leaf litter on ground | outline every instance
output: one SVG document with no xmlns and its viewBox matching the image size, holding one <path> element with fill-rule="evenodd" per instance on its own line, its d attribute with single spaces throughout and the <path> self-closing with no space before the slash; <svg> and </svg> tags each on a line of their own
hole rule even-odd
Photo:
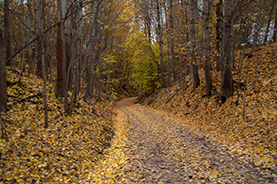
<svg viewBox="0 0 277 184">
<path fill-rule="evenodd" d="M 97 103 L 93 108 L 82 99 L 78 99 L 78 103 L 74 108 L 71 115 L 67 115 L 62 104 L 62 99 L 56 98 L 54 94 L 54 83 L 47 83 L 47 97 L 48 105 L 49 127 L 44 129 L 44 114 L 42 94 L 42 80 L 34 75 L 27 74 L 23 74 L 21 82 L 17 85 L 18 73 L 8 69 L 8 79 L 9 83 L 8 92 L 8 112 L 2 115 L 4 127 L 4 139 L 0 139 L 0 183 L 85 183 L 89 176 L 98 158 L 109 145 L 113 134 L 113 130 L 111 118 L 102 116 L 103 109 L 108 111 L 109 105 L 101 102 Z"/>
</svg>

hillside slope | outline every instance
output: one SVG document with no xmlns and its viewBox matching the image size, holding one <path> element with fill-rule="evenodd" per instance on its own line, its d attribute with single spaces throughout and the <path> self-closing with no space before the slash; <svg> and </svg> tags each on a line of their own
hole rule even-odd
<svg viewBox="0 0 277 184">
<path fill-rule="evenodd" d="M 42 80 L 35 75 L 24 73 L 20 83 L 18 83 L 19 71 L 9 69 L 7 77 L 9 82 L 8 93 L 8 112 L 2 115 L 3 133 L 0 136 L 4 139 L 0 139 L 0 183 L 81 183 L 85 183 L 92 169 L 99 157 L 110 144 L 111 139 L 113 135 L 113 128 L 111 120 L 109 116 L 109 104 L 101 102 L 96 103 L 92 102 L 94 106 L 89 105 L 81 98 L 79 98 L 70 115 L 64 111 L 63 100 L 55 97 L 54 90 L 54 83 L 47 83 L 47 90 L 48 114 L 49 128 L 44 128 L 44 113 L 42 93 Z"/>
<path fill-rule="evenodd" d="M 190 76 L 188 76 L 177 84 L 167 89 L 163 89 L 157 93 L 149 97 L 138 100 L 139 103 L 146 104 L 158 109 L 169 111 L 181 118 L 186 120 L 188 126 L 192 129 L 200 131 L 213 138 L 230 145 L 229 149 L 240 154 L 245 154 L 254 160 L 255 165 L 259 165 L 263 167 L 274 169 L 277 162 L 277 124 L 276 120 L 277 114 L 277 43 L 260 47 L 258 53 L 254 50 L 253 57 L 249 58 L 237 59 L 236 63 L 243 62 L 241 74 L 235 71 L 232 75 L 235 81 L 235 91 L 234 96 L 228 99 L 225 103 L 221 103 L 218 98 L 220 87 L 220 73 L 212 70 L 212 79 L 214 87 L 213 91 L 213 95 L 209 98 L 205 96 L 204 72 L 201 68 L 200 74 L 201 86 L 194 90 L 192 87 Z"/>
</svg>

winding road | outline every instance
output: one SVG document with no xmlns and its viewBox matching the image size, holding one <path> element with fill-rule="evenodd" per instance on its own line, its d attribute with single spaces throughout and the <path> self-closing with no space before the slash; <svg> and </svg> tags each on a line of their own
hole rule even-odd
<svg viewBox="0 0 277 184">
<path fill-rule="evenodd" d="M 260 166 L 256 166 L 251 160 L 244 155 L 237 155 L 228 150 L 228 146 L 220 144 L 216 140 L 212 140 L 200 133 L 189 130 L 182 121 L 165 112 L 155 110 L 151 108 L 134 104 L 135 98 L 129 98 L 118 102 L 115 109 L 116 115 L 114 116 L 115 126 L 115 135 L 110 148 L 106 150 L 105 154 L 91 175 L 91 179 L 92 183 L 277 183 L 276 171 Z"/>
</svg>

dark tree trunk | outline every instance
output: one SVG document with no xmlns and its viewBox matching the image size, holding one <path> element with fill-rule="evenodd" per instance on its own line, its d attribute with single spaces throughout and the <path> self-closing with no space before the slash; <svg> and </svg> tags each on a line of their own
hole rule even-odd
<svg viewBox="0 0 277 184">
<path fill-rule="evenodd" d="M 217 16 L 216 21 L 216 67 L 217 71 L 220 71 L 221 69 L 221 49 L 222 33 L 222 0 L 219 0 L 217 4 L 216 5 L 216 18 Z"/>
<path fill-rule="evenodd" d="M 7 86 L 6 75 L 6 71 L 5 60 L 6 62 L 4 55 L 4 45 L 2 33 L 2 29 L 0 29 L 0 113 L 6 111 L 7 99 Z M 1 18 L 0 20 L 1 22 Z"/>
<path fill-rule="evenodd" d="M 145 1 L 144 7 L 145 15 L 145 26 L 146 36 L 148 39 L 149 43 L 151 43 L 151 23 L 152 25 L 151 21 L 150 12 L 151 10 L 149 6 L 150 6 L 148 3 L 148 1 Z"/>
<path fill-rule="evenodd" d="M 36 68 L 36 75 L 42 78 L 42 56 L 41 58 L 42 54 L 42 38 L 40 38 L 42 37 L 38 38 L 36 48 L 36 61 L 37 59 Z M 38 31 L 40 32 L 39 29 Z"/>
<path fill-rule="evenodd" d="M 96 1 L 92 4 L 93 16 L 94 14 L 91 24 L 92 29 L 91 38 L 91 48 L 87 73 L 87 85 L 85 95 L 85 99 L 88 103 L 91 98 L 93 94 L 94 86 L 94 77 L 97 75 L 94 75 L 94 71 L 96 67 L 93 65 L 95 65 L 96 55 L 96 48 L 95 50 L 96 44 L 96 28 L 98 17 L 98 3 L 100 3 Z"/>
<path fill-rule="evenodd" d="M 58 25 L 57 40 L 57 54 L 57 78 L 56 91 L 57 96 L 67 96 L 65 91 L 69 91 L 67 90 L 70 89 L 72 81 L 72 77 L 71 56 L 71 22 L 70 18 L 66 18 L 66 14 L 70 5 L 68 0 L 62 0 L 60 3 L 59 17 L 59 21 L 62 22 Z"/>
<path fill-rule="evenodd" d="M 11 55 L 11 45 L 10 28 L 10 22 L 11 24 L 9 8 L 10 0 L 4 0 L 4 37 L 5 43 L 6 55 L 6 59 L 9 59 L 6 64 L 7 66 L 11 66 L 12 64 L 12 59 L 10 59 Z"/>
<path fill-rule="evenodd" d="M 173 21 L 174 23 L 173 16 L 173 0 L 169 0 L 169 17 L 170 33 L 170 44 L 171 60 L 172 66 L 174 79 L 175 81 L 178 80 L 177 69 L 175 58 L 174 40 L 174 25 Z"/>
<path fill-rule="evenodd" d="M 161 25 L 160 10 L 160 4 L 159 0 L 156 0 L 157 12 L 157 19 L 158 25 L 157 32 L 159 45 L 160 55 L 160 67 L 161 73 L 162 87 L 166 88 L 166 83 L 164 75 L 165 71 L 163 57 L 163 44 L 162 37 L 163 37 Z"/>
<path fill-rule="evenodd" d="M 48 128 L 48 113 L 47 96 L 47 88 L 46 81 L 47 79 L 46 74 L 46 70 L 45 53 L 45 36 L 44 29 L 45 31 L 44 19 L 45 21 L 44 14 L 44 0 L 39 0 L 38 3 L 38 10 L 39 30 L 40 34 L 42 34 L 41 39 L 41 69 L 43 81 L 43 92 L 44 116 L 44 127 L 47 128 Z"/>
<path fill-rule="evenodd" d="M 67 91 L 68 83 L 67 78 L 66 53 L 65 35 L 65 31 L 66 23 L 65 21 L 62 21 L 65 17 L 67 10 L 67 1 L 63 0 L 60 0 L 58 4 L 59 16 L 59 21 L 61 22 L 60 26 L 61 25 L 60 33 L 61 37 L 62 53 L 62 89 L 64 100 L 64 107 L 66 112 L 68 112 L 68 93 L 67 95 L 68 89 Z"/>
<path fill-rule="evenodd" d="M 191 55 L 190 70 L 192 75 L 193 83 L 193 87 L 196 88 L 199 86 L 200 82 L 198 71 L 198 67 L 196 64 L 196 31 L 195 27 L 196 21 L 195 23 L 196 15 L 196 10 L 197 4 L 196 0 L 190 0 L 189 16 L 189 20 L 190 38 L 190 49 Z"/>
<path fill-rule="evenodd" d="M 57 34 L 57 38 L 56 51 L 57 57 L 57 77 L 56 90 L 56 94 L 57 96 L 62 97 L 63 95 L 63 74 L 62 76 L 63 68 L 63 52 L 61 36 L 61 23 L 59 23 L 58 25 Z"/>
<path fill-rule="evenodd" d="M 232 34 L 231 36 L 232 30 L 232 14 L 233 0 L 225 0 L 224 9 L 224 17 L 223 36 L 223 63 L 221 75 L 221 94 L 222 98 L 226 99 L 231 96 L 233 95 L 233 90 L 234 92 L 233 85 L 233 81 L 231 67 L 231 54 L 232 52 L 231 48 L 232 48 L 231 44 L 232 40 Z"/>
<path fill-rule="evenodd" d="M 36 75 L 42 78 L 42 49 L 43 45 L 42 47 L 43 42 L 42 41 L 42 37 L 39 37 L 37 41 L 36 50 L 36 62 L 37 60 L 36 67 Z M 39 7 L 40 1 L 36 1 L 37 10 L 36 11 L 36 15 L 38 23 L 37 23 L 38 25 L 42 23 L 39 21 L 45 21 L 44 18 L 44 14 L 43 16 L 43 20 L 40 20 L 40 15 L 41 13 Z M 37 35 L 39 35 L 43 32 L 41 31 L 39 25 L 38 27 L 37 25 L 36 30 Z"/>
<path fill-rule="evenodd" d="M 205 12 L 203 15 L 204 20 L 203 31 L 203 47 L 205 60 L 204 63 L 205 76 L 206 88 L 206 92 L 209 97 L 211 94 L 212 83 L 211 79 L 210 68 L 210 41 L 209 37 L 210 33 L 209 28 L 209 18 L 210 14 L 209 7 L 209 1 L 203 1 L 203 11 Z"/>
</svg>

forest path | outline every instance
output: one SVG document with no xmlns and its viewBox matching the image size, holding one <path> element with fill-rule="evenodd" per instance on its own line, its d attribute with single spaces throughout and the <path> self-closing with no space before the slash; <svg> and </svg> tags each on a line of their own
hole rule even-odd
<svg viewBox="0 0 277 184">
<path fill-rule="evenodd" d="M 243 155 L 237 155 L 229 151 L 227 145 L 223 145 L 200 134 L 189 130 L 180 120 L 176 119 L 165 112 L 157 111 L 151 108 L 134 104 L 135 98 L 129 98 L 118 102 L 115 110 L 116 114 L 114 118 L 115 122 L 115 136 L 112 141 L 112 145 L 106 152 L 91 176 L 92 183 L 277 183 L 276 178 L 276 171 L 271 171 L 261 167 L 256 166 Z"/>
</svg>

